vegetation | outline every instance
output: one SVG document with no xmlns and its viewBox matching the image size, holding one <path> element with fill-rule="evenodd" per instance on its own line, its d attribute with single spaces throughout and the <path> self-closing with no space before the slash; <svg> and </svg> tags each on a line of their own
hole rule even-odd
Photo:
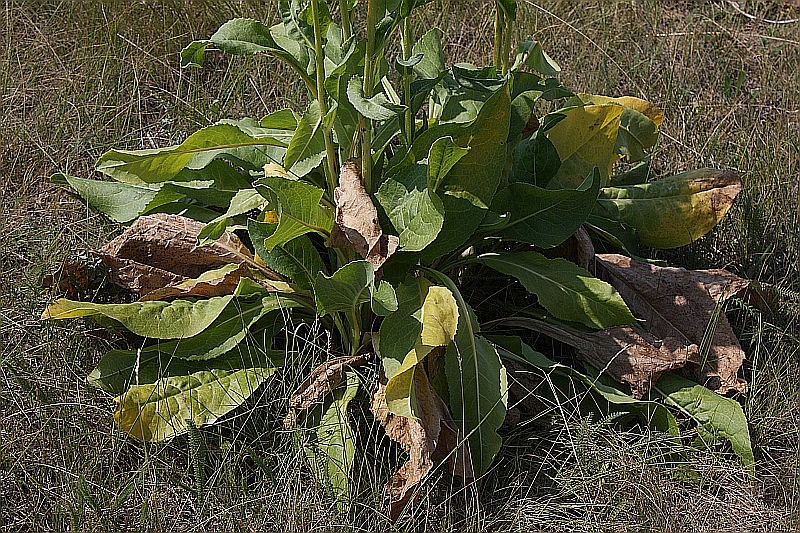
<svg viewBox="0 0 800 533">
<path fill-rule="evenodd" d="M 234 410 L 274 375 L 287 384 L 310 373 L 288 397 L 290 444 L 304 450 L 308 466 L 342 511 L 374 484 L 363 485 L 354 468 L 388 468 L 360 439 L 347 406 L 371 389 L 378 371 L 384 384 L 372 398 L 372 410 L 389 437 L 403 445 L 411 458 L 389 481 L 390 514 L 396 518 L 432 471 L 448 471 L 468 482 L 488 471 L 500 447 L 499 431 L 509 406 L 518 407 L 531 397 L 544 406 L 533 411 L 540 418 L 575 401 L 575 411 L 626 425 L 637 418 L 670 436 L 669 453 L 680 453 L 679 440 L 696 435 L 706 447 L 725 440 L 754 477 L 755 463 L 740 404 L 664 372 L 681 367 L 721 392 L 744 390 L 736 376 L 741 359 L 721 369 L 719 336 L 729 281 L 670 280 L 676 290 L 718 326 L 693 332 L 646 292 L 641 276 L 667 276 L 668 269 L 611 255 L 594 257 L 587 227 L 598 245 L 637 256 L 654 247 L 670 248 L 694 242 L 722 218 L 741 187 L 737 177 L 724 173 L 692 172 L 638 186 L 651 175 L 647 162 L 663 116 L 644 100 L 575 95 L 551 77 L 560 70 L 536 42 L 523 43 L 514 61 L 509 53 L 514 5 L 502 4 L 496 17 L 494 66 L 483 69 L 461 64 L 445 69 L 440 33 L 433 29 L 412 46 L 411 6 L 366 4 L 366 41 L 359 41 L 343 16 L 336 25 L 321 3 L 313 2 L 304 10 L 282 5 L 283 23 L 270 29 L 249 18 L 228 22 L 208 41 L 197 41 L 183 51 L 185 65 L 200 64 L 209 45 L 237 54 L 269 53 L 289 62 L 307 87 L 311 102 L 299 117 L 291 110 L 274 111 L 261 120 L 220 121 L 165 149 L 106 152 L 97 168 L 117 181 L 93 181 L 59 174 L 94 207 L 131 228 L 99 251 L 114 281 L 142 294 L 140 302 L 106 304 L 60 300 L 46 309 L 46 318 L 96 317 L 103 326 L 131 331 L 135 348 L 110 350 L 90 375 L 89 382 L 117 395 L 117 419 L 123 430 L 143 440 L 162 440 L 188 431 L 198 505 L 208 498 L 198 428 Z M 509 332 L 542 344 L 519 327 L 535 329 L 575 347 L 581 363 L 558 365 Z M 633 325 L 646 309 L 671 315 L 661 327 L 688 341 L 678 346 L 654 341 Z M 68 289 L 91 290 L 95 268 L 73 264 L 64 269 Z M 388 81 L 387 37 L 402 29 L 396 91 Z M 623 346 L 629 371 L 615 371 L 615 352 L 590 347 Z M 610 170 L 621 157 L 646 163 L 623 175 Z M 628 384 L 634 396 L 596 376 L 597 369 Z M 554 253 L 607 273 L 610 284 Z M 489 292 L 508 291 L 502 305 L 484 305 Z M 506 334 L 483 336 L 473 307 L 482 305 L 482 326 Z M 523 388 L 523 399 L 510 403 L 509 381 Z M 706 292 L 695 300 L 688 293 L 697 285 Z M 708 286 L 725 287 L 716 299 Z M 644 200 L 658 211 L 637 207 Z"/>
</svg>

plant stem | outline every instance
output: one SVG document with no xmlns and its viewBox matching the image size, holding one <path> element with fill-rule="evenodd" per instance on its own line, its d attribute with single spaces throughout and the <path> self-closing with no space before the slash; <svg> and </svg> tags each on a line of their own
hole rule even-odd
<svg viewBox="0 0 800 533">
<path fill-rule="evenodd" d="M 342 28 L 344 41 L 347 41 L 352 35 L 352 25 L 350 17 L 349 6 L 349 0 L 339 0 L 340 12 L 341 19 L 342 23 Z"/>
<path fill-rule="evenodd" d="M 406 67 L 403 78 L 406 110 L 405 115 L 406 144 L 410 147 L 414 138 L 414 117 L 412 107 L 411 85 L 412 79 L 412 72 L 410 67 Z M 413 40 L 413 30 L 409 16 L 403 20 L 403 31 L 402 42 L 403 54 L 405 61 L 409 60 L 412 54 Z"/>
<path fill-rule="evenodd" d="M 504 22 L 504 16 L 500 5 L 496 3 L 494 27 L 494 65 L 497 69 L 501 69 L 502 67 L 501 57 L 504 44 L 503 34 Z"/>
<path fill-rule="evenodd" d="M 375 37 L 377 22 L 377 0 L 368 0 L 367 13 L 367 38 L 364 70 L 363 89 L 364 97 L 368 99 L 373 96 L 374 84 L 374 67 L 373 63 L 375 50 Z M 362 134 L 362 148 L 361 152 L 362 164 L 362 180 L 367 193 L 372 193 L 372 122 L 361 115 L 359 121 Z"/>
<path fill-rule="evenodd" d="M 510 19 L 505 21 L 504 28 L 504 48 L 502 56 L 503 65 L 502 72 L 504 76 L 508 74 L 510 62 L 510 54 L 511 52 L 513 20 Z"/>
<path fill-rule="evenodd" d="M 311 4 L 314 34 L 315 64 L 317 87 L 317 97 L 321 113 L 324 119 L 328 112 L 328 108 L 327 95 L 324 86 L 325 77 L 324 66 L 324 54 L 322 46 L 322 42 L 321 29 L 319 19 L 319 0 L 311 0 Z M 323 125 L 323 137 L 325 142 L 326 152 L 326 176 L 329 192 L 331 196 L 338 183 L 338 175 L 336 163 L 337 152 L 332 140 L 331 129 Z"/>
</svg>

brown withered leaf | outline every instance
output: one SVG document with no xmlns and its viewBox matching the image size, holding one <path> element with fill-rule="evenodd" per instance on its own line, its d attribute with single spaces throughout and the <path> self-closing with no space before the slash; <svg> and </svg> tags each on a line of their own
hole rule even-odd
<svg viewBox="0 0 800 533">
<path fill-rule="evenodd" d="M 714 332 L 708 347 L 708 352 L 703 361 L 687 365 L 682 372 L 688 377 L 721 394 L 726 394 L 733 391 L 745 393 L 748 384 L 737 376 L 745 357 L 738 340 L 726 318 L 718 307 L 724 299 L 730 284 L 741 285 L 729 276 L 717 272 L 713 282 L 708 272 L 698 274 L 680 267 L 662 267 L 634 260 L 625 256 L 614 254 L 598 254 L 596 258 L 595 268 L 598 276 L 612 284 L 619 292 L 635 316 L 643 322 L 643 329 L 658 339 L 674 339 L 685 346 L 696 345 L 702 346 L 708 327 Z"/>
<path fill-rule="evenodd" d="M 228 268 L 224 267 L 206 272 L 199 277 L 157 289 L 143 295 L 138 301 L 170 300 L 179 298 L 194 297 L 210 298 L 211 297 L 228 295 L 233 293 L 242 277 L 247 277 L 251 275 L 250 269 L 244 264 L 232 265 Z"/>
<path fill-rule="evenodd" d="M 771 286 L 742 278 L 724 269 L 711 269 L 707 270 L 696 270 L 690 271 L 697 280 L 702 284 L 717 303 L 723 303 L 731 297 L 741 298 L 751 305 L 764 312 L 773 313 L 777 310 L 781 303 L 779 293 Z"/>
<path fill-rule="evenodd" d="M 344 378 L 345 372 L 349 369 L 361 366 L 367 362 L 367 355 L 357 355 L 353 356 L 343 356 L 328 360 L 316 367 L 311 373 L 292 394 L 289 399 L 289 410 L 284 420 L 284 426 L 288 429 L 295 427 L 300 414 L 310 409 L 317 403 L 322 401 L 323 397 L 338 386 Z"/>
<path fill-rule="evenodd" d="M 87 292 L 90 287 L 90 268 L 88 264 L 73 262 L 64 262 L 60 268 L 55 273 L 44 276 L 42 280 L 42 287 L 46 288 L 57 287 L 66 297 L 74 299 Z"/>
<path fill-rule="evenodd" d="M 420 495 L 418 491 L 426 477 L 435 466 L 447 462 L 451 471 L 456 475 L 467 478 L 473 477 L 465 447 L 460 445 L 462 441 L 446 405 L 432 387 L 424 369 L 420 366 L 414 371 L 414 389 L 418 406 L 421 411 L 419 420 L 398 416 L 389 412 L 385 396 L 385 378 L 383 377 L 372 397 L 371 409 L 376 419 L 384 428 L 388 437 L 399 444 L 409 455 L 408 460 L 390 477 L 385 490 L 385 499 L 389 509 L 390 518 L 395 521 L 409 502 Z"/>
<path fill-rule="evenodd" d="M 217 241 L 207 246 L 197 247 L 197 236 L 203 227 L 202 223 L 186 217 L 170 214 L 155 214 L 141 217 L 121 235 L 97 251 L 110 271 L 110 277 L 113 282 L 132 291 L 144 294 L 200 276 L 204 272 L 229 264 L 236 264 L 253 260 L 252 254 L 234 234 L 226 233 Z"/>
<path fill-rule="evenodd" d="M 342 165 L 339 178 L 339 184 L 334 191 L 334 201 L 336 205 L 336 220 L 331 237 L 331 245 L 341 248 L 350 248 L 372 263 L 376 272 L 397 249 L 399 242 L 397 237 L 383 234 L 379 224 L 377 210 L 362 183 L 359 164 L 351 158 Z"/>
<path fill-rule="evenodd" d="M 618 381 L 630 385 L 633 397 L 643 398 L 662 374 L 685 367 L 689 363 L 698 363 L 700 355 L 698 346 L 694 344 L 684 344 L 682 340 L 670 337 L 660 340 L 645 332 L 638 332 L 634 326 L 625 326 L 590 332 L 583 332 L 531 318 L 503 319 L 503 324 L 514 325 L 537 331 L 575 348 L 581 359 Z"/>
</svg>

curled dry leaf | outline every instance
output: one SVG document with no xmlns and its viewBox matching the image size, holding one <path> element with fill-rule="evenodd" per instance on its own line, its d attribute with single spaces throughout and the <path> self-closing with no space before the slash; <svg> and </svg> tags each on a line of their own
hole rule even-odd
<svg viewBox="0 0 800 533">
<path fill-rule="evenodd" d="M 217 241 L 207 246 L 197 248 L 197 236 L 203 227 L 202 223 L 186 217 L 170 214 L 155 214 L 140 217 L 125 232 L 98 251 L 110 271 L 110 279 L 120 286 L 141 294 L 146 294 L 169 285 L 174 285 L 199 276 L 206 271 L 230 264 L 253 262 L 252 254 L 234 234 L 226 233 Z"/>
<path fill-rule="evenodd" d="M 632 395 L 639 399 L 645 396 L 662 374 L 685 367 L 689 362 L 700 363 L 700 353 L 697 344 L 687 345 L 675 338 L 658 339 L 647 333 L 638 331 L 632 325 L 591 332 L 581 332 L 539 320 L 526 318 L 503 320 L 504 324 L 520 326 L 537 331 L 575 348 L 582 359 L 605 374 L 631 387 Z"/>
<path fill-rule="evenodd" d="M 334 192 L 334 201 L 336 205 L 336 219 L 331 238 L 331 244 L 336 247 L 353 249 L 365 259 L 371 262 L 377 271 L 383 264 L 397 249 L 399 242 L 397 237 L 384 234 L 378 222 L 378 213 L 361 180 L 360 167 L 355 160 L 348 160 L 342 165 L 338 185 Z"/>
<path fill-rule="evenodd" d="M 619 292 L 635 316 L 642 321 L 643 329 L 656 338 L 680 343 L 687 347 L 693 345 L 708 346 L 708 353 L 703 356 L 701 361 L 686 366 L 682 371 L 686 376 L 724 395 L 733 391 L 745 393 L 748 384 L 737 376 L 745 356 L 737 338 L 720 307 L 726 298 L 744 289 L 744 281 L 724 271 L 705 271 L 695 272 L 676 267 L 660 267 L 615 254 L 598 254 L 596 258 L 596 274 L 612 284 Z M 713 333 L 709 341 L 707 337 L 708 330 Z"/>
<path fill-rule="evenodd" d="M 325 395 L 342 383 L 346 370 L 361 366 L 367 362 L 367 355 L 356 355 L 354 356 L 345 356 L 332 359 L 325 362 L 316 367 L 297 389 L 293 392 L 289 399 L 289 410 L 284 420 L 284 425 L 287 429 L 295 427 L 300 414 L 312 408 L 316 403 L 320 402 Z"/>
<path fill-rule="evenodd" d="M 232 264 L 205 273 L 194 279 L 189 279 L 182 282 L 157 289 L 143 295 L 139 301 L 170 300 L 179 298 L 194 297 L 207 298 L 232 294 L 235 290 L 241 278 L 251 276 L 250 268 L 243 264 Z"/>
<path fill-rule="evenodd" d="M 421 366 L 414 371 L 414 388 L 420 412 L 419 420 L 395 415 L 389 411 L 385 395 L 385 377 L 373 393 L 371 409 L 376 419 L 384 428 L 388 437 L 402 446 L 409 456 L 408 460 L 392 476 L 386 485 L 385 499 L 388 505 L 390 518 L 395 521 L 400 515 L 407 503 L 419 495 L 418 490 L 425 478 L 435 466 L 447 462 L 452 473 L 465 478 L 473 477 L 468 455 L 464 446 L 458 446 L 463 441 L 445 403 L 433 389 L 425 371 Z"/>
</svg>

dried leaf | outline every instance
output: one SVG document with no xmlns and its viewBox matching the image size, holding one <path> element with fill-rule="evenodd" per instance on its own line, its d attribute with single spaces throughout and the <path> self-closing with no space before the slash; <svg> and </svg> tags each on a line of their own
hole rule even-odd
<svg viewBox="0 0 800 533">
<path fill-rule="evenodd" d="M 65 261 L 57 271 L 52 274 L 46 275 L 42 280 L 42 287 L 46 288 L 57 287 L 67 298 L 74 299 L 86 293 L 90 288 L 90 277 L 92 273 L 92 267 L 85 263 L 73 262 Z"/>
<path fill-rule="evenodd" d="M 355 160 L 348 160 L 342 165 L 338 186 L 334 192 L 334 201 L 336 205 L 336 221 L 331 237 L 331 245 L 342 248 L 351 248 L 373 264 L 376 272 L 383 264 L 397 249 L 399 241 L 396 236 L 384 235 L 378 221 L 377 210 L 362 183 L 359 166 Z"/>
<path fill-rule="evenodd" d="M 367 355 L 354 355 L 335 358 L 327 361 L 316 367 L 297 389 L 293 392 L 289 399 L 289 411 L 284 420 L 284 425 L 288 429 L 296 425 L 299 415 L 313 407 L 316 403 L 321 402 L 323 397 L 339 385 L 344 378 L 346 370 L 360 366 L 366 363 Z"/>
<path fill-rule="evenodd" d="M 538 331 L 575 348 L 583 360 L 618 381 L 630 385 L 633 397 L 641 400 L 663 373 L 685 367 L 690 362 L 699 362 L 699 347 L 695 344 L 685 345 L 681 340 L 671 337 L 660 340 L 649 334 L 637 331 L 632 325 L 591 332 L 582 332 L 534 319 L 520 318 L 502 321 L 504 324 L 515 325 Z"/>
<path fill-rule="evenodd" d="M 385 395 L 385 383 L 381 382 L 373 395 L 371 408 L 376 419 L 384 428 L 388 437 L 401 445 L 409 456 L 408 461 L 388 480 L 385 496 L 389 509 L 390 519 L 397 520 L 407 503 L 419 495 L 418 490 L 426 477 L 434 467 L 447 461 L 452 472 L 463 477 L 472 477 L 468 454 L 463 446 L 458 447 L 462 441 L 445 403 L 433 389 L 425 371 L 421 366 L 414 371 L 415 391 L 420 409 L 419 420 L 394 415 L 389 411 Z"/>
<path fill-rule="evenodd" d="M 252 254 L 234 234 L 226 233 L 217 241 L 207 246 L 197 248 L 197 236 L 203 227 L 203 223 L 179 215 L 167 214 L 155 214 L 141 217 L 121 235 L 102 248 L 98 252 L 110 270 L 111 280 L 122 287 L 143 294 L 196 277 L 209 270 L 228 264 L 238 264 L 252 259 Z"/>
<path fill-rule="evenodd" d="M 238 285 L 240 278 L 251 276 L 250 269 L 244 264 L 232 264 L 206 272 L 197 278 L 186 280 L 180 283 L 166 286 L 147 293 L 138 300 L 141 301 L 170 300 L 178 298 L 195 297 L 201 297 L 205 298 L 232 294 Z"/>
<path fill-rule="evenodd" d="M 747 383 L 736 376 L 745 356 L 737 338 L 720 307 L 729 291 L 742 284 L 719 271 L 693 272 L 679 267 L 660 267 L 615 254 L 601 254 L 596 257 L 597 274 L 615 286 L 636 317 L 643 321 L 643 328 L 655 337 L 661 339 L 674 339 L 688 346 L 694 344 L 704 347 L 708 344 L 708 352 L 698 364 L 688 365 L 683 372 L 686 376 L 724 395 L 733 391 L 744 393 L 747 389 Z M 706 333 L 710 330 L 714 335 L 708 340 Z"/>
</svg>

